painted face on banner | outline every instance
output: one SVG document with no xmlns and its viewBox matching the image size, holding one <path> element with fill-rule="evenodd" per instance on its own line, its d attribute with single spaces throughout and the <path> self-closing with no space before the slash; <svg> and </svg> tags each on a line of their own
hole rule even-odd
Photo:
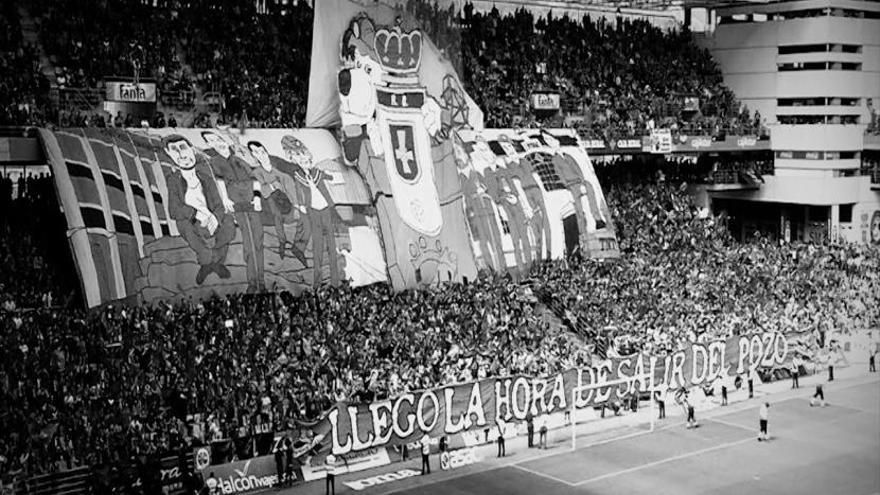
<svg viewBox="0 0 880 495">
<path fill-rule="evenodd" d="M 248 146 L 252 155 L 257 162 L 262 166 L 267 169 L 271 168 L 271 163 L 268 152 L 265 147 L 261 144 L 251 144 Z"/>
<path fill-rule="evenodd" d="M 308 149 L 304 146 L 293 146 L 291 147 L 285 147 L 285 153 L 287 160 L 297 164 L 303 168 L 307 169 L 313 167 L 313 158 Z"/>
<path fill-rule="evenodd" d="M 168 155 L 180 169 L 192 169 L 195 165 L 195 154 L 193 149 L 188 142 L 181 140 L 168 143 L 165 149 Z"/>
<path fill-rule="evenodd" d="M 207 144 L 219 154 L 222 156 L 227 157 L 230 155 L 230 147 L 228 142 L 223 138 L 219 135 L 211 132 L 203 134 L 204 139 Z"/>
<path fill-rule="evenodd" d="M 479 137 L 473 144 L 473 152 L 471 156 L 473 160 L 474 167 L 481 172 L 486 169 L 495 169 L 495 164 L 496 156 L 495 154 L 484 140 Z"/>
<path fill-rule="evenodd" d="M 545 131 L 541 136 L 549 148 L 558 149 L 561 143 L 555 137 Z"/>
<path fill-rule="evenodd" d="M 453 148 L 456 164 L 459 170 L 466 170 L 471 168 L 470 162 L 470 158 L 468 154 L 460 140 L 456 138 L 457 139 L 453 139 Z"/>
</svg>

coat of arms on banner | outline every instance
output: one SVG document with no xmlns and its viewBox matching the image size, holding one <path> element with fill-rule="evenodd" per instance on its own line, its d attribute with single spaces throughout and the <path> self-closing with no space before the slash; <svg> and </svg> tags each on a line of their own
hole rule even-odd
<svg viewBox="0 0 880 495">
<path fill-rule="evenodd" d="M 423 40 L 419 29 L 406 29 L 401 25 L 376 27 L 369 16 L 362 14 L 352 20 L 342 39 L 341 57 L 344 65 L 338 76 L 343 148 L 347 162 L 361 170 L 376 204 L 385 243 L 387 264 L 391 281 L 398 288 L 475 278 L 476 268 L 468 238 L 462 195 L 452 145 L 455 136 L 453 115 L 461 119 L 461 111 L 442 107 L 420 82 L 419 73 Z M 446 104 L 456 104 L 455 88 L 449 87 L 446 95 L 437 95 Z"/>
</svg>

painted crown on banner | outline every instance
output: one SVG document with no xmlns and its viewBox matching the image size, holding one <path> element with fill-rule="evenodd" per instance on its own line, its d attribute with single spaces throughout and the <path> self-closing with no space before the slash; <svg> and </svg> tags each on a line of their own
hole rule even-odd
<svg viewBox="0 0 880 495">
<path fill-rule="evenodd" d="M 417 29 L 404 33 L 398 25 L 391 28 L 382 28 L 377 31 L 374 38 L 374 48 L 379 60 L 378 61 L 384 70 L 393 74 L 405 75 L 416 74 L 419 68 L 422 44 L 422 33 Z"/>
</svg>

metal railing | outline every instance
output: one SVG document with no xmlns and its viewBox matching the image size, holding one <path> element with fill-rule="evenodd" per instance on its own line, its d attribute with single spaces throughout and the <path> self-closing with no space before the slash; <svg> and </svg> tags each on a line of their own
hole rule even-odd
<svg viewBox="0 0 880 495">
<path fill-rule="evenodd" d="M 210 91 L 204 93 L 201 98 L 200 105 L 203 106 L 204 110 L 212 112 L 218 112 L 222 110 L 223 102 L 223 97 L 221 93 L 217 91 Z"/>
<path fill-rule="evenodd" d="M 89 111 L 93 110 L 105 100 L 105 94 L 104 90 L 96 88 L 53 88 L 50 92 L 50 98 L 60 110 L 76 110 Z"/>
<path fill-rule="evenodd" d="M 92 471 L 88 466 L 46 475 L 37 476 L 17 481 L 13 485 L 12 493 L 19 495 L 75 495 L 91 493 L 91 481 Z"/>
<path fill-rule="evenodd" d="M 159 101 L 164 105 L 174 107 L 179 109 L 188 108 L 194 105 L 196 97 L 195 92 L 190 90 L 180 90 L 164 91 L 165 90 L 159 92 Z"/>
</svg>

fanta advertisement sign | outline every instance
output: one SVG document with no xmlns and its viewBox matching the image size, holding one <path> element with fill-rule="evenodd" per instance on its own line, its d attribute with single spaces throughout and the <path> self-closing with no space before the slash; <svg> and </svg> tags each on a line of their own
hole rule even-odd
<svg viewBox="0 0 880 495">
<path fill-rule="evenodd" d="M 533 93 L 531 96 L 532 107 L 536 110 L 558 110 L 560 107 L 560 95 L 557 93 Z"/>
<path fill-rule="evenodd" d="M 108 101 L 149 103 L 156 102 L 156 84 L 151 82 L 130 83 L 126 82 L 106 82 L 106 97 Z"/>
</svg>

